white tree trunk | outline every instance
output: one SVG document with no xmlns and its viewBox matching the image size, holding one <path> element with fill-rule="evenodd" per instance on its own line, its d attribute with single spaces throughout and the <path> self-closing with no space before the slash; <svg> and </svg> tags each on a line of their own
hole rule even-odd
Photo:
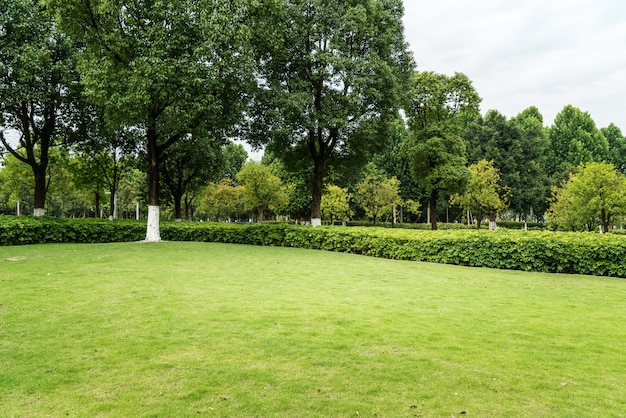
<svg viewBox="0 0 626 418">
<path fill-rule="evenodd" d="M 160 238 L 159 215 L 159 206 L 148 206 L 148 218 L 146 236 L 145 242 L 158 242 L 162 239 Z"/>
<path fill-rule="evenodd" d="M 311 225 L 314 227 L 318 227 L 322 225 L 322 223 L 321 218 L 311 218 Z"/>
<path fill-rule="evenodd" d="M 33 214 L 36 217 L 42 217 L 46 215 L 46 209 L 42 208 L 35 208 Z"/>
</svg>

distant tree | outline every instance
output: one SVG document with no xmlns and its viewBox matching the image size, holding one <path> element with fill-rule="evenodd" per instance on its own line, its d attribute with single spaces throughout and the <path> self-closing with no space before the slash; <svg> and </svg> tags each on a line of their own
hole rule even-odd
<svg viewBox="0 0 626 418">
<path fill-rule="evenodd" d="M 622 173 L 626 174 L 626 139 L 619 128 L 615 124 L 610 124 L 608 127 L 599 129 L 601 133 L 607 140 L 609 149 L 607 161 L 615 166 Z"/>
<path fill-rule="evenodd" d="M 352 216 L 352 212 L 350 208 L 350 200 L 351 198 L 347 188 L 342 188 L 335 185 L 328 185 L 322 197 L 321 208 L 322 214 L 325 219 L 330 220 L 331 224 L 334 224 L 335 219 L 340 219 L 344 222 Z"/>
<path fill-rule="evenodd" d="M 233 181 L 248 157 L 248 154 L 243 145 L 231 141 L 223 147 L 222 151 L 223 163 L 223 167 L 220 178 L 228 177 Z"/>
<path fill-rule="evenodd" d="M 69 143 L 79 121 L 80 94 L 79 77 L 75 67 L 74 51 L 67 38 L 58 31 L 47 9 L 38 2 L 31 0 L 0 0 L 0 86 L 0 140 L 2 147 L 18 160 L 29 166 L 34 177 L 33 203 L 35 216 L 45 215 L 46 194 L 49 186 L 47 175 L 51 149 L 62 143 Z M 18 133 L 17 141 L 10 140 L 5 127 Z"/>
<path fill-rule="evenodd" d="M 396 177 L 400 182 L 400 194 L 405 203 L 401 206 L 401 215 L 405 214 L 405 208 L 410 213 L 419 216 L 420 210 L 416 210 L 414 204 L 410 208 L 406 207 L 406 203 L 411 201 L 428 203 L 430 196 L 415 178 L 412 171 L 409 157 L 402 152 L 402 144 L 407 137 L 408 133 L 404 120 L 399 119 L 388 144 L 383 150 L 375 155 L 372 160 L 373 164 L 381 170 L 383 176 L 387 178 Z M 403 216 L 400 216 L 400 222 L 403 222 Z"/>
<path fill-rule="evenodd" d="M 490 229 L 495 229 L 495 223 L 498 212 L 506 207 L 505 191 L 499 183 L 500 179 L 499 170 L 495 168 L 492 161 L 482 160 L 469 166 L 470 178 L 466 190 L 461 194 L 455 194 L 451 196 L 451 203 L 459 205 L 465 209 L 473 213 L 477 223 L 477 229 L 480 229 L 482 220 L 485 216 L 489 217 L 490 225 Z"/>
<path fill-rule="evenodd" d="M 574 230 L 595 230 L 599 225 L 607 232 L 615 222 L 623 219 L 626 214 L 626 176 L 618 172 L 612 164 L 592 162 L 579 166 L 577 172 L 571 175 L 568 181 L 561 187 L 555 189 L 551 205 L 547 213 L 548 221 L 559 228 Z"/>
<path fill-rule="evenodd" d="M 160 165 L 167 148 L 199 128 L 218 136 L 239 121 L 246 102 L 245 95 L 254 79 L 248 45 L 247 0 L 216 1 L 208 0 L 129 1 L 125 0 L 44 0 L 52 9 L 62 29 L 71 35 L 81 47 L 81 76 L 89 100 L 105 108 L 107 119 L 112 125 L 137 127 L 143 134 L 143 148 L 147 156 L 148 190 L 148 218 L 146 241 L 159 241 Z"/>
<path fill-rule="evenodd" d="M 20 210 L 21 214 L 26 213 L 26 202 L 32 202 L 33 193 L 32 176 L 29 171 L 29 167 L 11 154 L 6 154 L 3 159 L 0 170 L 0 186 L 5 197 L 7 205 L 17 208 L 19 201 Z M 32 209 L 32 203 L 29 204 Z"/>
<path fill-rule="evenodd" d="M 364 208 L 367 218 L 372 219 L 374 225 L 376 225 L 377 220 L 386 215 L 393 214 L 395 208 L 401 204 L 402 200 L 399 194 L 399 182 L 394 176 L 390 179 L 382 179 L 378 177 L 366 176 L 357 187 L 355 198 L 356 202 Z"/>
<path fill-rule="evenodd" d="M 431 228 L 437 230 L 437 203 L 439 191 L 444 191 L 449 193 L 460 192 L 465 188 L 469 175 L 466 165 L 466 149 L 465 142 L 461 136 L 463 129 L 469 121 L 478 115 L 480 99 L 469 79 L 459 72 L 450 77 L 432 72 L 416 72 L 413 77 L 405 109 L 409 122 L 410 134 L 403 146 L 403 151 L 410 158 L 411 166 L 414 176 L 430 195 Z"/>
<path fill-rule="evenodd" d="M 274 210 L 277 206 L 286 205 L 288 202 L 288 191 L 279 178 L 272 173 L 270 167 L 256 162 L 249 162 L 244 165 L 237 175 L 239 181 L 243 187 L 243 197 L 245 208 L 257 212 L 257 222 L 262 224 L 264 217 L 264 212 L 268 210 Z"/>
<path fill-rule="evenodd" d="M 223 220 L 229 220 L 233 216 L 237 217 L 243 207 L 243 186 L 235 185 L 233 180 L 228 177 L 224 177 L 218 184 L 212 183 L 208 185 L 205 191 L 203 201 L 203 209 L 209 216 L 218 221 Z"/>
<path fill-rule="evenodd" d="M 563 162 L 576 166 L 582 163 L 606 161 L 608 156 L 609 146 L 607 140 L 597 128 L 595 123 L 589 114 L 571 105 L 567 105 L 561 112 L 556 115 L 554 123 L 549 129 L 548 170 L 549 175 L 555 174 Z"/>
<path fill-rule="evenodd" d="M 510 190 L 509 203 L 512 209 L 521 214 L 532 216 L 542 215 L 547 208 L 546 199 L 549 189 L 549 182 L 546 167 L 547 160 L 546 156 L 549 145 L 547 130 L 543 125 L 543 117 L 537 108 L 533 106 L 524 110 L 509 121 L 521 132 L 520 157 L 518 161 L 519 185 L 516 190 Z"/>
<path fill-rule="evenodd" d="M 164 152 L 161 167 L 162 179 L 171 195 L 174 202 L 174 214 L 177 221 L 182 221 L 182 203 L 185 195 L 191 198 L 186 200 L 186 213 L 195 196 L 197 191 L 209 181 L 215 180 L 219 176 L 222 165 L 221 143 L 205 133 L 198 133 L 188 135 L 171 146 Z"/>
<path fill-rule="evenodd" d="M 259 16 L 255 29 L 259 87 L 251 110 L 250 139 L 253 144 L 265 144 L 268 150 L 288 163 L 292 160 L 307 161 L 311 198 L 310 215 L 313 225 L 321 224 L 321 202 L 325 178 L 330 167 L 350 167 L 352 173 L 385 143 L 390 124 L 397 118 L 401 95 L 405 89 L 413 63 L 404 38 L 402 19 L 403 7 L 401 0 L 355 0 L 347 2 L 340 0 L 318 1 L 285 0 L 281 1 L 260 1 Z"/>
<path fill-rule="evenodd" d="M 543 212 L 548 184 L 547 177 L 545 173 L 545 156 L 548 144 L 547 136 L 545 134 L 541 115 L 536 108 L 532 107 L 525 110 L 516 117 L 510 120 L 496 110 L 489 110 L 484 117 L 478 117 L 467 126 L 464 136 L 468 144 L 468 162 L 474 164 L 481 160 L 493 161 L 493 166 L 499 170 L 502 186 L 508 190 L 509 201 L 511 209 L 517 214 L 528 216 Z"/>
</svg>

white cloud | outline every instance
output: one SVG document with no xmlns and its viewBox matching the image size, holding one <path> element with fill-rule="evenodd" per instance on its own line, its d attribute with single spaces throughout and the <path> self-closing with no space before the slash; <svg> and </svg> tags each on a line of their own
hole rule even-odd
<svg viewBox="0 0 626 418">
<path fill-rule="evenodd" d="M 614 0 L 526 0 L 514 2 L 506 0 L 484 0 L 477 2 L 462 0 L 440 0 L 433 2 L 418 0 L 405 0 L 405 32 L 419 69 L 451 74 L 456 71 L 463 72 L 468 76 L 483 99 L 482 110 L 496 109 L 511 118 L 529 106 L 537 106 L 544 116 L 544 122 L 549 125 L 566 104 L 570 104 L 589 112 L 600 128 L 613 122 L 626 132 L 626 53 L 626 2 Z"/>
</svg>

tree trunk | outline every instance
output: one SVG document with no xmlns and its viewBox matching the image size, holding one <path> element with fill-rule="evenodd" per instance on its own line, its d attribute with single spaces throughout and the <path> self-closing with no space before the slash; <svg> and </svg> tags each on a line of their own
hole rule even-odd
<svg viewBox="0 0 626 418">
<path fill-rule="evenodd" d="M 161 240 L 160 236 L 159 215 L 160 217 L 159 204 L 159 153 L 157 143 L 156 121 L 152 119 L 152 123 L 149 126 L 146 134 L 148 146 L 148 180 L 149 184 L 148 205 L 148 221 L 146 235 L 146 241 L 151 242 L 157 242 Z"/>
<path fill-rule="evenodd" d="M 175 210 L 175 218 L 176 222 L 181 222 L 182 220 L 182 206 L 181 202 L 182 200 L 182 195 L 176 194 L 177 195 L 173 195 Z"/>
<path fill-rule="evenodd" d="M 257 212 L 257 223 L 261 224 L 262 222 L 263 224 L 264 211 L 262 207 L 258 207 Z"/>
<path fill-rule="evenodd" d="M 45 216 L 45 202 L 47 185 L 46 184 L 46 168 L 41 165 L 33 164 L 31 167 L 34 173 L 35 186 L 34 189 L 34 216 L 38 217 Z"/>
<path fill-rule="evenodd" d="M 321 226 L 321 203 L 323 187 L 324 165 L 323 161 L 316 160 L 312 186 L 312 194 L 311 217 L 311 223 L 313 227 Z"/>
<path fill-rule="evenodd" d="M 95 212 L 94 217 L 97 218 L 100 211 L 100 194 L 98 190 L 96 190 L 95 193 Z"/>
<path fill-rule="evenodd" d="M 431 228 L 432 230 L 436 230 L 438 229 L 437 222 L 437 203 L 438 193 L 436 189 L 431 192 L 431 196 L 429 204 L 430 206 L 430 214 Z"/>
</svg>

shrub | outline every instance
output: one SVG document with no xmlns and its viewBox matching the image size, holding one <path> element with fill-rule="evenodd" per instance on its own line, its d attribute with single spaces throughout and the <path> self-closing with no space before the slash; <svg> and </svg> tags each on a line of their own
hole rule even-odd
<svg viewBox="0 0 626 418">
<path fill-rule="evenodd" d="M 469 266 L 544 272 L 571 273 L 607 276 L 626 277 L 626 236 L 615 234 L 574 233 L 539 231 L 521 231 L 501 229 L 497 231 L 455 230 L 430 231 L 365 227 L 311 227 L 286 224 L 249 224 L 189 223 L 161 222 L 161 235 L 164 240 L 217 242 L 256 245 L 285 246 L 343 252 L 393 259 L 423 261 Z M 145 236 L 145 222 L 74 219 L 37 218 L 0 216 L 0 245 L 13 245 L 52 242 L 82 242 L 86 243 L 142 240 Z"/>
</svg>

